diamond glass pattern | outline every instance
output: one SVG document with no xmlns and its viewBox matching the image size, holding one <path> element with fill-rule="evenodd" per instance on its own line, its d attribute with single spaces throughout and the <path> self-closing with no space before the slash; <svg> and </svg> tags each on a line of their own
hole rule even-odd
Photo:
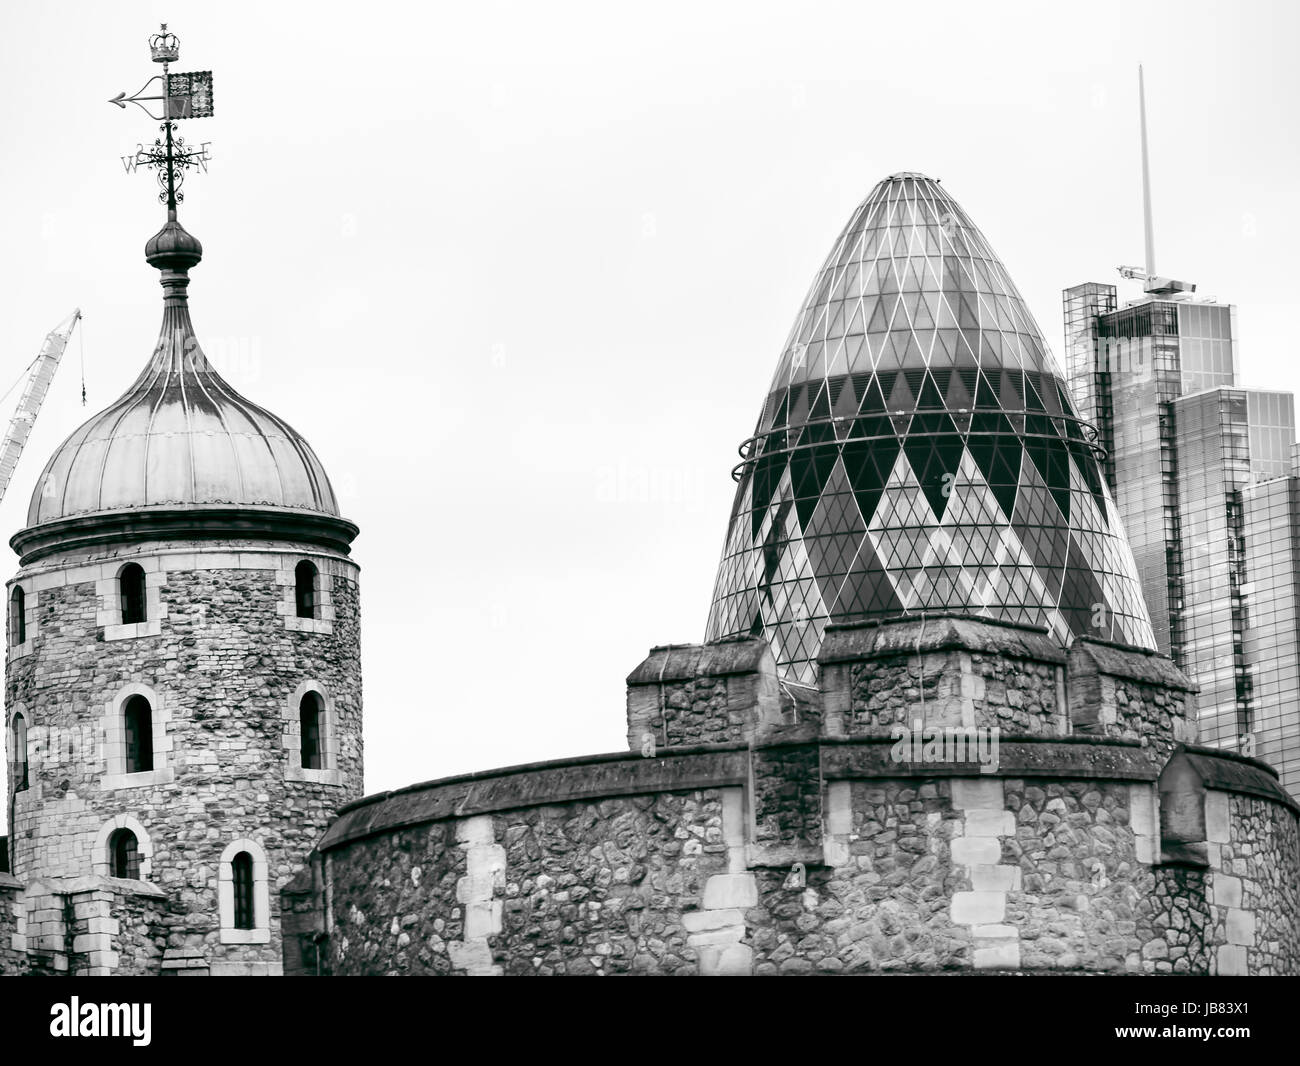
<svg viewBox="0 0 1300 1066">
<path fill-rule="evenodd" d="M 708 623 L 708 640 L 746 634 L 767 636 L 783 673 L 810 681 L 826 623 L 952 610 L 1043 627 L 1065 643 L 1082 632 L 1147 648 L 1156 647 L 1132 556 L 1101 473 L 1092 427 L 1080 420 L 1036 322 L 987 240 L 938 183 L 919 174 L 898 174 L 881 182 L 854 213 L 816 277 L 784 350 L 753 437 L 742 446 L 737 491 Z"/>
</svg>

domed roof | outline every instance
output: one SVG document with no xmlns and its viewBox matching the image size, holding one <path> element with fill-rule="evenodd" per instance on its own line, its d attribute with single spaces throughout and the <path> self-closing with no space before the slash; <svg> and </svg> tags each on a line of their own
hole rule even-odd
<svg viewBox="0 0 1300 1066">
<path fill-rule="evenodd" d="M 240 395 L 223 380 L 196 347 L 187 353 L 174 335 L 160 342 L 159 351 L 136 383 L 115 403 L 86 422 L 55 451 L 36 486 L 28 512 L 29 525 L 106 510 L 144 507 L 210 504 L 287 507 L 338 515 L 340 511 L 325 471 L 309 444 L 284 421 Z"/>
<path fill-rule="evenodd" d="M 186 298 L 187 270 L 201 258 L 201 245 L 173 219 L 147 245 L 146 258 L 161 271 L 165 296 L 162 326 L 154 354 L 134 384 L 114 403 L 84 423 L 57 448 L 37 483 L 28 509 L 28 528 L 15 538 L 15 548 L 42 539 L 40 527 L 76 519 L 83 532 L 92 515 L 108 520 L 115 512 L 132 512 L 137 528 L 143 512 L 167 512 L 174 533 L 180 509 L 234 511 L 275 509 L 334 519 L 333 526 L 352 526 L 339 520 L 339 507 L 325 470 L 309 444 L 283 420 L 237 393 L 207 360 L 194 335 Z"/>
<path fill-rule="evenodd" d="M 955 611 L 1043 627 L 1065 644 L 1081 633 L 1149 648 L 1156 646 L 1132 556 L 1102 474 L 1092 428 L 1078 418 L 1071 396 L 1036 323 L 1002 263 L 959 205 L 931 178 L 905 171 L 881 181 L 853 214 L 815 278 L 783 351 L 752 437 L 742 447 L 737 490 L 708 624 L 708 640 L 743 634 L 767 636 L 783 672 L 810 680 L 826 624 Z"/>
</svg>

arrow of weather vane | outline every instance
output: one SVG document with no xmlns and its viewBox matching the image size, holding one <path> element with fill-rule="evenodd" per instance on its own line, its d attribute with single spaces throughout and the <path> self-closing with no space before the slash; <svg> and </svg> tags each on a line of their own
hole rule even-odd
<svg viewBox="0 0 1300 1066">
<path fill-rule="evenodd" d="M 162 122 L 161 136 L 149 148 L 139 143 L 134 154 L 121 157 L 126 172 L 133 173 L 141 166 L 155 168 L 162 189 L 159 198 L 172 213 L 183 198 L 180 189 L 186 170 L 200 167 L 205 173 L 210 159 L 210 142 L 203 142 L 198 146 L 187 146 L 183 138 L 173 133 L 176 120 L 210 117 L 214 114 L 212 71 L 169 73 L 169 64 L 179 59 L 179 39 L 168 31 L 164 22 L 159 33 L 152 36 L 149 42 L 153 61 L 162 64 L 164 72 L 151 78 L 131 97 L 124 92 L 107 101 L 124 109 L 127 103 L 134 103 L 156 120 Z M 161 102 L 162 115 L 153 114 L 145 102 Z M 161 93 L 155 95 L 143 95 L 156 81 Z"/>
</svg>

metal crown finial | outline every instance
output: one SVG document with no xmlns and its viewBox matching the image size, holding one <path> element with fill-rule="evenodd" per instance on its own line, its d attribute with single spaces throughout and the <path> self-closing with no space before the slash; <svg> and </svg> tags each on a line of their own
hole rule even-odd
<svg viewBox="0 0 1300 1066">
<path fill-rule="evenodd" d="M 168 32 L 166 23 L 161 23 L 161 32 L 150 37 L 149 42 L 153 61 L 157 63 L 168 63 L 177 61 L 179 57 L 179 40 L 175 35 Z"/>
</svg>

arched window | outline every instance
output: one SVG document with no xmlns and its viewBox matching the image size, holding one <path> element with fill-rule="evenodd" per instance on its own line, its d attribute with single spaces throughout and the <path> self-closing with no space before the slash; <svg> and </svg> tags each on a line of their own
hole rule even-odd
<svg viewBox="0 0 1300 1066">
<path fill-rule="evenodd" d="M 301 618 L 317 618 L 317 588 L 318 570 L 310 561 L 304 560 L 298 563 L 295 569 L 295 595 L 297 616 Z"/>
<path fill-rule="evenodd" d="M 136 835 L 129 829 L 120 827 L 112 833 L 108 841 L 110 876 L 136 880 L 140 880 L 140 858 Z"/>
<path fill-rule="evenodd" d="M 102 824 L 98 831 L 92 853 L 92 870 L 97 875 L 148 881 L 152 871 L 152 845 L 149 834 L 145 827 L 131 815 L 123 813 Z"/>
<path fill-rule="evenodd" d="M 15 585 L 11 594 L 9 628 L 11 645 L 20 645 L 26 641 L 25 593 L 22 587 Z"/>
<path fill-rule="evenodd" d="M 145 697 L 137 694 L 130 697 L 124 706 L 125 758 L 125 773 L 137 773 L 153 770 L 153 748 L 152 707 Z"/>
<path fill-rule="evenodd" d="M 123 625 L 147 622 L 146 599 L 145 590 L 146 584 L 145 573 L 140 565 L 133 563 L 124 566 L 119 575 L 119 593 Z"/>
<path fill-rule="evenodd" d="M 11 728 L 13 763 L 12 777 L 15 792 L 29 789 L 29 771 L 27 741 L 27 725 L 23 714 L 17 713 L 12 717 Z"/>
<path fill-rule="evenodd" d="M 301 699 L 299 710 L 301 746 L 301 766 L 305 769 L 322 769 L 322 742 L 323 708 L 319 694 L 309 690 Z"/>
<path fill-rule="evenodd" d="M 233 924 L 234 928 L 240 930 L 251 930 L 255 928 L 254 901 L 253 857 L 248 851 L 239 851 L 231 861 L 231 871 L 234 909 Z"/>
<path fill-rule="evenodd" d="M 252 838 L 239 838 L 225 847 L 218 862 L 218 913 L 220 924 L 220 941 L 224 944 L 266 944 L 270 942 L 270 887 L 267 856 L 261 844 Z"/>
</svg>

